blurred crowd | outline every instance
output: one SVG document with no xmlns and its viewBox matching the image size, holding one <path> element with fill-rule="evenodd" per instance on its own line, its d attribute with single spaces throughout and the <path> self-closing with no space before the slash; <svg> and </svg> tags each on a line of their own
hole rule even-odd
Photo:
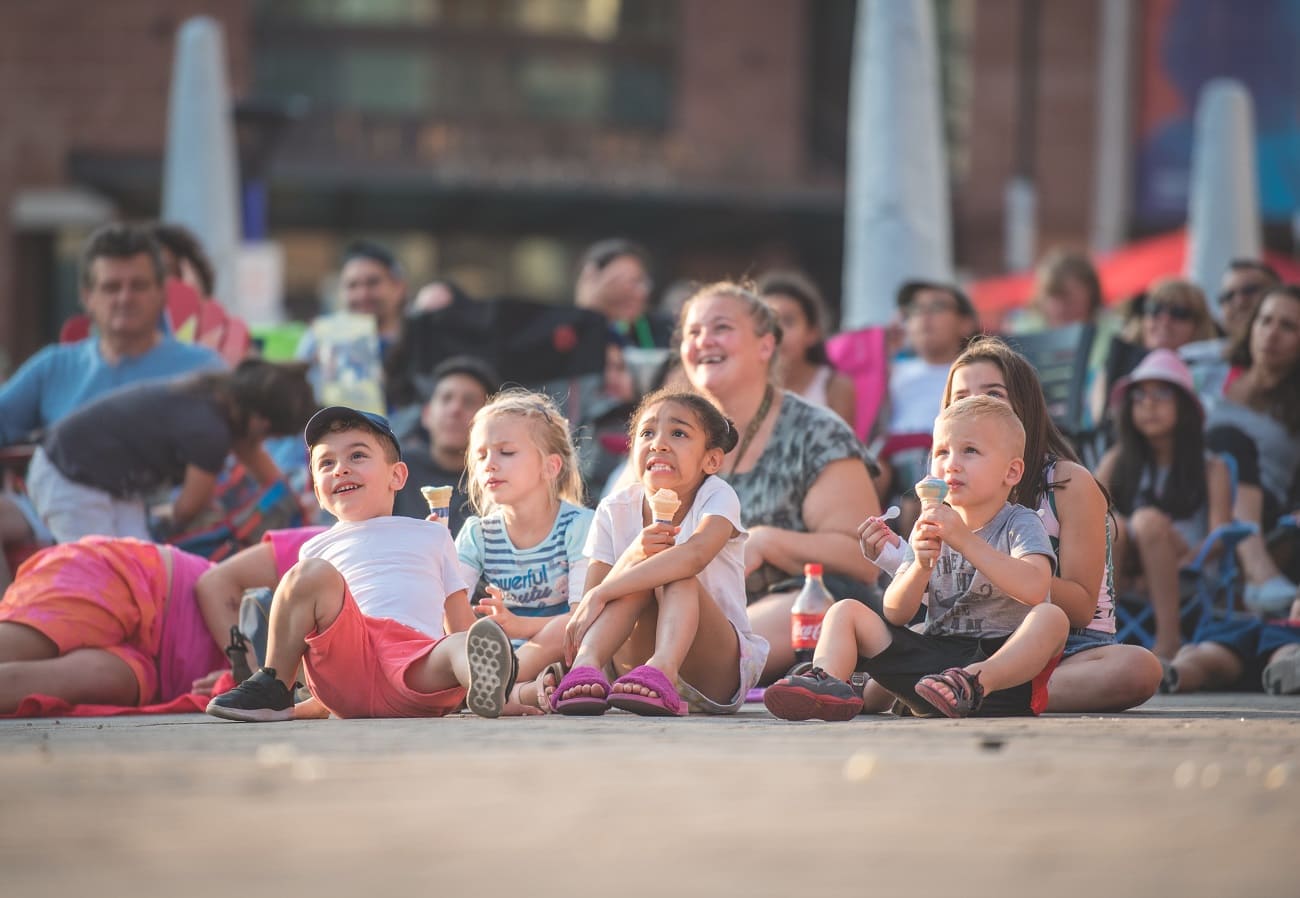
<svg viewBox="0 0 1300 898">
<path fill-rule="evenodd" d="M 628 484 L 629 416 L 643 396 L 667 385 L 703 393 L 732 421 L 740 440 L 720 472 L 739 493 L 750 538 L 745 551 L 750 621 L 772 645 L 766 681 L 790 668 L 789 613 L 806 561 L 825 563 L 828 587 L 837 599 L 878 594 L 886 537 L 867 547 L 852 535 L 863 520 L 897 504 L 891 528 L 905 539 L 921 509 L 912 487 L 928 472 L 936 416 L 954 399 L 954 371 L 984 372 L 989 394 L 1008 402 L 1027 423 L 1026 467 L 1045 474 L 1032 502 L 1054 521 L 1060 577 L 1091 603 L 1071 624 L 1084 638 L 1114 641 L 1116 605 L 1129 601 L 1152 611 L 1145 642 L 1163 666 L 1123 653 L 1103 662 L 1110 686 L 1058 683 L 1058 710 L 1128 707 L 1148 697 L 1159 680 L 1168 690 L 1239 685 L 1261 650 L 1189 632 L 1181 612 L 1190 588 L 1182 572 L 1225 524 L 1244 524 L 1240 540 L 1212 551 L 1234 555 L 1241 606 L 1258 622 L 1290 616 L 1298 573 L 1286 526 L 1300 503 L 1300 291 L 1258 259 L 1232 261 L 1214 297 L 1180 277 L 1161 278 L 1140 295 L 1109 306 L 1087 253 L 1053 250 L 1039 264 L 1035 294 L 1004 326 L 1030 367 L 1035 336 L 1079 333 L 1080 419 L 1033 421 L 1025 384 L 1006 345 L 990 340 L 969 297 L 958 284 L 910 280 L 894 296 L 895 321 L 884 327 L 839 334 L 819 286 L 799 270 L 768 271 L 746 284 L 673 284 L 656 295 L 653 260 L 644 248 L 623 238 L 599 241 L 583 254 L 575 271 L 571 307 L 471 295 L 451 280 L 411 284 L 398 257 L 377 242 L 353 242 L 340 259 L 337 309 L 309 325 L 292 358 L 270 359 L 237 319 L 215 305 L 212 267 L 194 236 L 174 225 L 112 224 L 90 237 L 81 260 L 82 323 L 26 361 L 0 389 L 0 435 L 7 477 L 0 498 L 0 587 L 37 549 L 99 536 L 168 542 L 218 558 L 253 545 L 274 525 L 330 524 L 313 500 L 302 428 L 318 406 L 346 405 L 386 415 L 411 473 L 396 499 L 395 514 L 424 519 L 430 512 L 420 487 L 450 486 L 452 535 L 474 514 L 465 470 L 474 415 L 504 386 L 521 386 L 547 393 L 569 422 L 588 506 Z M 1096 476 L 1099 500 L 1059 491 L 1059 483 Z M 1067 493 L 1073 503 L 1102 503 L 1084 512 L 1054 503 Z M 829 429 L 807 407 L 832 413 L 842 423 Z M 1231 649 L 1226 662 L 1205 642 Z"/>
</svg>

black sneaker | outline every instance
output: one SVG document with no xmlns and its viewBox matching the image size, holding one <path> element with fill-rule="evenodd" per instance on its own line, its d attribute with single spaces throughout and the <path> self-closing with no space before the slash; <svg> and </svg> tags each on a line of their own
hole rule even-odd
<svg viewBox="0 0 1300 898">
<path fill-rule="evenodd" d="M 292 720 L 294 703 L 292 694 L 278 679 L 274 669 L 262 668 L 232 690 L 211 699 L 206 709 L 210 715 L 229 720 L 247 722 L 267 722 Z"/>
<path fill-rule="evenodd" d="M 484 617 L 476 621 L 468 630 L 465 642 L 470 681 L 467 687 L 466 703 L 470 711 L 481 717 L 496 718 L 501 715 L 515 681 L 517 665 L 511 641 L 502 628 L 490 618 Z"/>
<path fill-rule="evenodd" d="M 847 721 L 858 715 L 864 706 L 861 693 L 848 683 L 833 677 L 820 668 L 813 667 L 805 674 L 783 678 L 767 688 L 764 694 L 764 704 L 773 715 L 781 719 L 793 721 L 815 719 L 830 721 Z"/>
</svg>

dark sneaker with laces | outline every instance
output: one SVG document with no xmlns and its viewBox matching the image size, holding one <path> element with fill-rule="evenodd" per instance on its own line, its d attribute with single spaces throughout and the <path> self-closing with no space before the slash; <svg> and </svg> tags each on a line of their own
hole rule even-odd
<svg viewBox="0 0 1300 898">
<path fill-rule="evenodd" d="M 517 674 L 517 664 L 510 639 L 502 628 L 488 616 L 476 621 L 467 631 L 465 646 L 470 680 L 466 693 L 466 706 L 476 715 L 488 718 L 496 718 L 500 716 L 507 702 Z"/>
<path fill-rule="evenodd" d="M 215 697 L 209 703 L 205 711 L 210 715 L 229 720 L 245 722 L 267 722 L 292 720 L 294 706 L 293 695 L 278 679 L 274 669 L 262 668 L 232 690 Z"/>
<path fill-rule="evenodd" d="M 862 694 L 851 685 L 828 674 L 820 668 L 812 667 L 805 674 L 785 677 L 768 687 L 764 694 L 764 704 L 773 715 L 781 719 L 795 721 L 813 719 L 829 721 L 848 721 L 858 715 L 863 707 Z"/>
</svg>

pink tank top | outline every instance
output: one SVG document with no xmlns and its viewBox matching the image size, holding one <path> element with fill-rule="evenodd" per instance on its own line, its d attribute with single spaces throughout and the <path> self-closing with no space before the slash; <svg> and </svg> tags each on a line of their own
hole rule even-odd
<svg viewBox="0 0 1300 898">
<path fill-rule="evenodd" d="M 1097 604 L 1092 620 L 1085 629 L 1111 634 L 1116 633 L 1112 552 L 1112 538 L 1109 514 L 1106 518 L 1106 545 L 1105 570 L 1099 591 Z M 1048 489 L 1040 503 L 1041 517 L 1052 543 L 1059 556 L 1059 547 L 1061 527 L 1056 514 L 1053 490 Z M 1045 468 L 1045 482 L 1052 483 L 1056 461 L 1052 460 Z"/>
</svg>

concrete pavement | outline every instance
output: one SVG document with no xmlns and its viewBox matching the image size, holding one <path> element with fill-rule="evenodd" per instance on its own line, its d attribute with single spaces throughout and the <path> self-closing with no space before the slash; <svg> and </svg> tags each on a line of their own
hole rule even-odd
<svg viewBox="0 0 1300 898">
<path fill-rule="evenodd" d="M 200 716 L 0 721 L 0 895 L 190 896 L 584 895 L 1139 895 L 1282 896 L 1300 894 L 1300 699 L 1244 694 L 1159 698 L 1127 714 L 977 721 L 921 721 L 872 716 L 841 724 L 780 722 L 753 705 L 733 719 L 651 720 L 615 712 L 603 718 L 453 719 L 231 724 Z"/>
</svg>

